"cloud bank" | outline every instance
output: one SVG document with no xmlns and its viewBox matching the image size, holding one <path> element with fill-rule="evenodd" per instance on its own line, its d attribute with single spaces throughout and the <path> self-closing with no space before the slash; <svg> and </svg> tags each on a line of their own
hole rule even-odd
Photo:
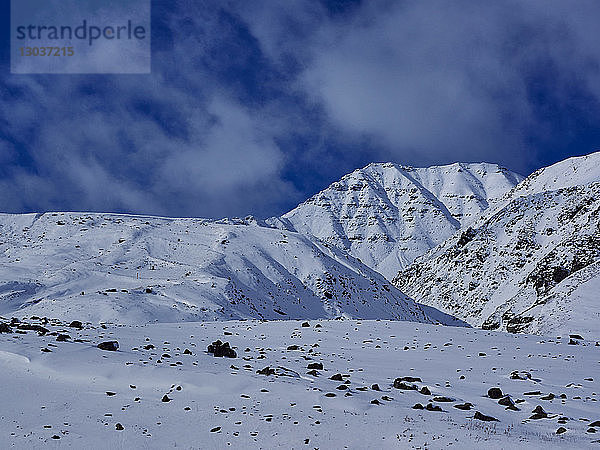
<svg viewBox="0 0 600 450">
<path fill-rule="evenodd" d="M 484 4 L 467 1 L 433 1 L 317 2 L 305 0 L 244 2 L 203 2 L 180 0 L 153 9 L 153 74 L 148 76 L 0 76 L 0 210 L 10 212 L 57 210 L 103 210 L 163 215 L 212 217 L 280 214 L 350 170 L 376 160 L 418 165 L 442 164 L 460 160 L 498 162 L 525 174 L 538 167 L 574 154 L 588 153 L 600 147 L 600 56 L 596 18 L 600 16 L 600 3 L 582 0 L 575 5 L 555 0 L 505 1 Z"/>
</svg>

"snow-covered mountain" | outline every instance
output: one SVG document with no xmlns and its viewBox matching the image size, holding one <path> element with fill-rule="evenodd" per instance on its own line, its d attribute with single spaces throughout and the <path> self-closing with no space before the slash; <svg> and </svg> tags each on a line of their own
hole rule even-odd
<svg viewBox="0 0 600 450">
<path fill-rule="evenodd" d="M 399 273 L 394 282 L 398 287 L 418 301 L 434 306 L 453 314 L 473 325 L 491 329 L 545 333 L 567 331 L 590 334 L 600 338 L 599 318 L 600 268 L 600 152 L 580 158 L 573 158 L 537 171 L 517 186 L 496 206 L 483 213 L 480 219 L 419 259 L 408 269 Z"/>
<path fill-rule="evenodd" d="M 271 226 L 295 230 L 307 236 L 316 238 L 341 248 L 390 279 L 402 269 L 409 266 L 415 259 L 453 235 L 459 228 L 479 217 L 480 213 L 514 187 L 523 177 L 497 165 L 485 163 L 469 164 L 460 163 L 426 168 L 417 168 L 388 163 L 377 163 L 357 170 L 345 176 L 280 218 L 268 220 Z"/>
<path fill-rule="evenodd" d="M 216 320 L 250 318 L 279 319 L 332 318 L 342 316 L 360 318 L 382 318 L 421 321 L 431 321 L 418 306 L 379 274 L 339 250 L 320 243 L 314 243 L 297 233 L 250 225 L 235 225 L 199 219 L 173 219 L 106 214 L 47 213 L 20 215 L 0 215 L 0 315 L 33 315 L 92 321 L 111 321 L 116 323 L 171 322 L 186 320 Z"/>
</svg>

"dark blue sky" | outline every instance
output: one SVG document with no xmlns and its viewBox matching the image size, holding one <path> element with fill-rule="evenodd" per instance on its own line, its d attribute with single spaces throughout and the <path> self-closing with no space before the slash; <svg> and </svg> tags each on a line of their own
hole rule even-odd
<svg viewBox="0 0 600 450">
<path fill-rule="evenodd" d="M 368 1 L 262 0 L 254 2 L 190 0 L 153 1 L 152 33 L 153 45 L 152 75 L 10 75 L 8 1 L 3 1 L 0 13 L 3 44 L 0 48 L 0 212 L 82 210 L 211 217 L 281 214 L 351 170 L 377 160 L 412 165 L 444 164 L 459 161 L 493 161 L 524 174 L 570 156 L 600 151 L 600 33 L 597 29 L 600 5 L 597 1 L 568 2 L 551 0 L 505 0 L 492 3 L 465 1 Z"/>
</svg>

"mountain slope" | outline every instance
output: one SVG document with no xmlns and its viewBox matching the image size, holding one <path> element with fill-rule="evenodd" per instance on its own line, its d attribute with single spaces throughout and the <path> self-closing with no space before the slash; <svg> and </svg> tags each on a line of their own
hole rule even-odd
<svg viewBox="0 0 600 450">
<path fill-rule="evenodd" d="M 418 257 L 448 238 L 462 226 L 474 220 L 484 210 L 516 185 L 523 177 L 494 164 L 457 164 L 424 168 L 415 168 L 386 163 L 370 165 L 345 176 L 280 218 L 268 221 L 271 225 L 295 230 L 307 236 L 314 237 L 343 249 L 390 279 L 401 269 L 407 267 Z"/>
<path fill-rule="evenodd" d="M 394 279 L 396 285 L 417 300 L 455 315 L 473 325 L 486 328 L 541 333 L 564 331 L 588 333 L 600 338 L 598 293 L 600 286 L 600 163 L 600 153 L 583 158 L 574 158 L 536 172 L 521 183 L 503 200 L 501 205 L 484 213 L 482 218 L 418 260 Z"/>
<path fill-rule="evenodd" d="M 420 308 L 377 273 L 348 256 L 323 244 L 316 244 L 296 233 L 255 226 L 222 224 L 200 219 L 173 219 L 106 214 L 49 213 L 38 215 L 0 215 L 0 314 L 35 315 L 83 320 L 137 323 L 149 321 L 214 320 L 249 318 L 269 319 L 354 317 L 430 321 Z"/>
</svg>

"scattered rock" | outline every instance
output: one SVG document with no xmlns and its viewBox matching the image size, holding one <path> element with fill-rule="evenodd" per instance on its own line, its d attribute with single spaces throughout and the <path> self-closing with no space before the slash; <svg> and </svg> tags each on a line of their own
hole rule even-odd
<svg viewBox="0 0 600 450">
<path fill-rule="evenodd" d="M 71 338 L 69 335 L 65 334 L 59 334 L 56 339 L 56 341 L 61 342 L 65 342 L 71 339 Z"/>
<path fill-rule="evenodd" d="M 375 399 L 370 402 L 371 404 L 380 405 L 380 403 L 378 399 Z"/>
<path fill-rule="evenodd" d="M 45 334 L 49 332 L 48 328 L 43 327 L 40 325 L 21 323 L 17 324 L 17 329 L 22 330 L 32 331 L 36 331 L 41 334 Z"/>
<path fill-rule="evenodd" d="M 341 374 L 338 373 L 330 377 L 331 380 L 338 381 L 343 381 L 343 378 Z"/>
<path fill-rule="evenodd" d="M 400 378 L 396 378 L 394 381 L 393 386 L 394 388 L 404 390 L 418 390 L 417 386 L 413 384 L 409 384 L 405 382 Z"/>
<path fill-rule="evenodd" d="M 454 409 L 455 408 L 462 410 L 471 410 L 471 409 L 473 405 L 470 403 L 466 402 L 466 403 L 454 405 Z"/>
<path fill-rule="evenodd" d="M 115 428 L 117 431 L 121 431 L 125 429 L 124 428 L 122 424 L 121 423 L 117 423 L 115 426 Z"/>
<path fill-rule="evenodd" d="M 451 398 L 443 396 L 438 396 L 433 398 L 433 401 L 438 402 L 451 402 L 456 401 L 452 398 Z"/>
<path fill-rule="evenodd" d="M 371 387 L 372 390 L 377 391 L 381 391 L 381 390 L 378 384 L 373 384 Z"/>
<path fill-rule="evenodd" d="M 229 343 L 227 342 L 224 343 L 218 340 L 209 345 L 207 349 L 208 353 L 212 353 L 214 357 L 219 357 L 236 358 L 237 356 L 236 352 L 231 348 Z"/>
<path fill-rule="evenodd" d="M 219 427 L 215 427 L 210 430 L 211 433 L 219 432 L 221 429 L 220 425 Z"/>
<path fill-rule="evenodd" d="M 499 421 L 499 420 L 491 416 L 485 415 L 481 413 L 478 411 L 476 411 L 473 417 L 475 419 L 488 422 L 495 421 Z"/>
<path fill-rule="evenodd" d="M 167 403 L 165 402 L 169 402 L 172 400 L 165 394 L 162 399 L 161 401 Z"/>
<path fill-rule="evenodd" d="M 257 371 L 258 374 L 269 376 L 270 375 L 274 375 L 275 373 L 275 369 L 273 369 L 268 366 L 264 368 Z"/>
<path fill-rule="evenodd" d="M 443 411 L 441 407 L 436 405 L 431 404 L 433 403 L 428 403 L 425 407 L 426 410 L 431 411 L 441 412 Z"/>
<path fill-rule="evenodd" d="M 12 330 L 8 324 L 4 323 L 0 323 L 0 333 L 12 333 Z"/>
<path fill-rule="evenodd" d="M 301 326 L 304 327 L 310 327 L 310 326 L 309 322 L 303 322 Z"/>
<path fill-rule="evenodd" d="M 559 427 L 556 431 L 556 434 L 561 434 L 566 432 L 567 430 L 567 429 L 563 427 Z"/>
<path fill-rule="evenodd" d="M 532 412 L 534 414 L 529 418 L 532 419 L 537 420 L 545 418 L 549 417 L 548 416 L 548 415 L 541 406 L 538 405 Z"/>
<path fill-rule="evenodd" d="M 291 345 L 287 347 L 287 350 L 293 351 L 295 350 L 299 350 L 299 346 L 297 345 Z"/>
<path fill-rule="evenodd" d="M 431 395 L 431 392 L 427 386 L 423 386 L 419 391 L 421 394 L 426 395 Z"/>
<path fill-rule="evenodd" d="M 497 387 L 493 387 L 488 390 L 488 397 L 492 399 L 499 399 L 503 397 L 503 394 L 501 389 Z"/>
<path fill-rule="evenodd" d="M 76 321 L 72 321 L 69 325 L 69 327 L 73 328 L 82 329 L 83 327 L 83 326 L 82 322 L 75 320 Z"/>
<path fill-rule="evenodd" d="M 106 341 L 106 342 L 99 343 L 97 347 L 102 350 L 109 351 L 117 351 L 119 347 L 119 345 L 117 341 Z"/>
<path fill-rule="evenodd" d="M 323 370 L 323 364 L 319 362 L 316 362 L 308 364 L 307 369 L 310 369 Z"/>
<path fill-rule="evenodd" d="M 416 409 L 423 410 L 424 408 L 423 404 L 417 403 L 412 407 L 412 409 Z"/>
</svg>

